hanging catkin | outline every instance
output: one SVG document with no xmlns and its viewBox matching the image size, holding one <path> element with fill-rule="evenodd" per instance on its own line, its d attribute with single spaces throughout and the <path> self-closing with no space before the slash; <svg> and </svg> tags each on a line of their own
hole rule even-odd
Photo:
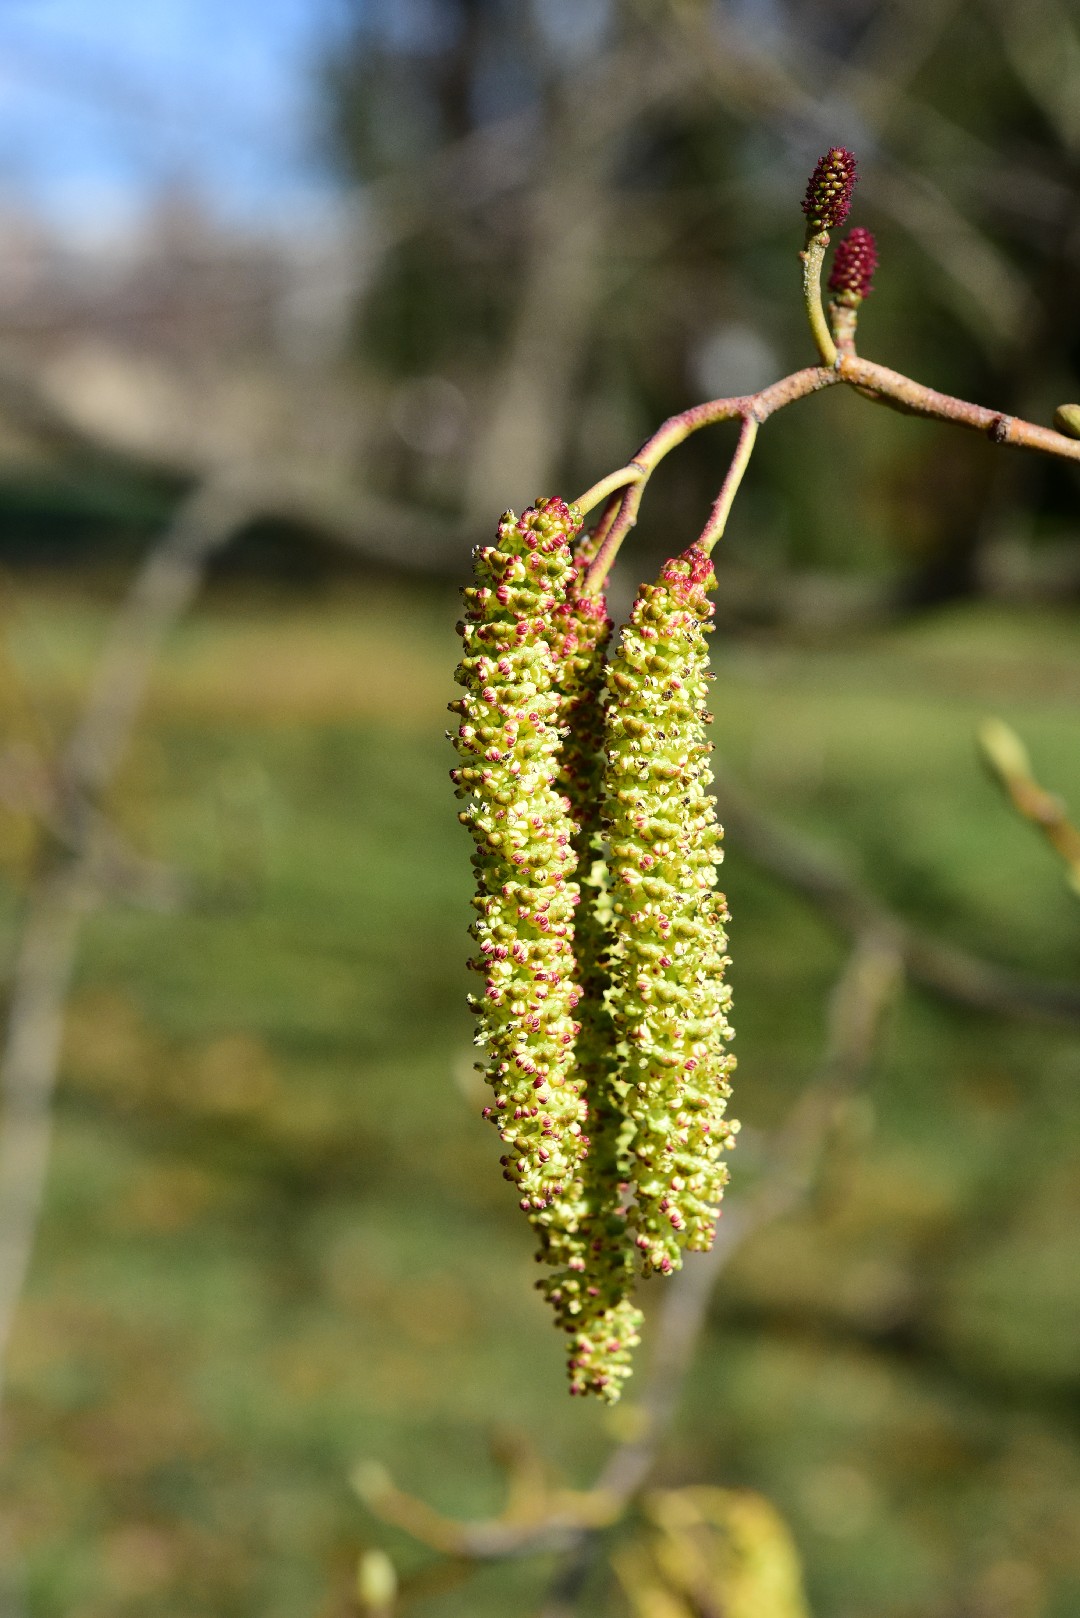
<svg viewBox="0 0 1080 1618">
<path fill-rule="evenodd" d="M 724 979 L 726 902 L 714 885 L 722 851 L 709 786 L 706 695 L 709 676 L 704 632 L 713 611 L 705 591 L 715 582 L 709 557 L 695 545 L 664 567 L 656 585 L 642 587 L 608 675 L 606 802 L 614 917 L 610 1001 L 621 1050 L 631 1142 L 635 1238 L 646 1272 L 679 1268 L 682 1247 L 705 1251 L 714 1237 L 716 1207 L 728 1176 L 722 1157 L 738 1127 L 724 1118 L 733 1058 L 725 1052 L 730 994 Z"/>
<path fill-rule="evenodd" d="M 606 648 L 612 627 L 603 599 L 583 593 L 578 586 L 589 558 L 586 541 L 577 549 L 577 571 L 558 619 L 553 645 L 561 667 L 565 733 L 560 780 L 576 827 L 574 839 L 580 900 L 576 914 L 574 950 L 582 993 L 576 1072 L 586 1085 L 589 1149 L 581 1171 L 576 1218 L 569 1229 L 553 1233 L 545 1256 L 558 1270 L 541 1284 L 571 1340 L 569 1363 L 571 1392 L 593 1392 L 614 1403 L 630 1371 L 630 1353 L 638 1341 L 642 1316 L 630 1300 L 636 1276 L 626 1214 L 628 1184 L 619 1164 L 625 1127 L 614 1049 L 614 1035 L 606 997 L 610 910 L 601 829 L 604 723 L 602 702 Z"/>
<path fill-rule="evenodd" d="M 575 1012 L 580 996 L 573 951 L 575 828 L 558 782 L 563 698 L 550 636 L 575 571 L 568 541 L 580 525 L 579 513 L 559 499 L 539 501 L 518 519 L 508 512 L 499 525 L 497 543 L 475 552 L 475 586 L 465 589 L 464 655 L 455 675 L 466 695 L 451 706 L 462 720 L 453 739 L 463 763 L 451 774 L 465 807 L 458 817 L 472 830 L 477 888 L 472 932 L 480 951 L 471 964 L 485 979 L 484 992 L 469 1001 L 480 1020 L 478 1042 L 487 1049 L 487 1076 L 496 1098 L 485 1114 L 495 1121 L 507 1150 L 502 1160 L 505 1176 L 519 1188 L 521 1206 L 541 1231 L 543 1242 L 577 1222 L 580 1200 L 579 1170 L 588 1146 L 583 1082 L 574 1075 Z"/>
</svg>

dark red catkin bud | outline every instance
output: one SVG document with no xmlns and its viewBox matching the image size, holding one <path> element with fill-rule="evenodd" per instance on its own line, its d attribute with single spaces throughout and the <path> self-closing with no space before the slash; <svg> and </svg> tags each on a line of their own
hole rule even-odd
<svg viewBox="0 0 1080 1618">
<path fill-rule="evenodd" d="M 830 149 L 819 160 L 809 180 L 802 206 L 811 234 L 841 225 L 847 217 L 857 176 L 857 166 L 854 154 L 846 148 L 837 146 Z"/>
<path fill-rule="evenodd" d="M 837 247 L 828 286 L 837 303 L 856 308 L 873 290 L 873 276 L 878 264 L 878 257 L 875 239 L 871 231 L 860 226 L 852 229 L 844 240 Z"/>
</svg>

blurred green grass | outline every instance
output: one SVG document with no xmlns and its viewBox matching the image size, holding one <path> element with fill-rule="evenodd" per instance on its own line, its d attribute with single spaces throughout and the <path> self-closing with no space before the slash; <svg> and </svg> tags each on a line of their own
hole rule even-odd
<svg viewBox="0 0 1080 1618">
<path fill-rule="evenodd" d="M 522 1429 L 572 1482 L 587 1482 L 620 1419 L 564 1396 L 561 1347 L 534 1292 L 528 1235 L 498 1174 L 496 1137 L 479 1120 L 465 998 L 469 875 L 467 839 L 455 819 L 443 732 L 456 652 L 452 595 L 382 585 L 294 597 L 233 587 L 204 603 L 172 639 L 113 806 L 133 842 L 192 876 L 192 902 L 176 916 L 113 908 L 91 922 L 72 1000 L 47 1207 L 13 1350 L 2 1486 L 8 1539 L 33 1617 L 341 1618 L 361 1547 L 384 1541 L 408 1568 L 426 1556 L 365 1518 L 346 1481 L 360 1456 L 384 1460 L 404 1486 L 462 1516 L 496 1509 L 501 1479 L 488 1447 L 498 1428 Z M 805 1559 L 816 1618 L 1070 1618 L 1080 1607 L 1080 1035 L 962 1014 L 909 991 L 891 1021 L 866 1095 L 850 1108 L 810 1211 L 758 1236 L 723 1280 L 663 1480 L 745 1483 L 765 1491 L 789 1518 Z M 873 638 L 830 645 L 716 644 L 716 742 L 758 800 L 829 847 L 902 913 L 995 958 L 1063 978 L 1080 969 L 1080 911 L 1035 833 L 1012 818 L 974 761 L 973 725 L 994 710 L 1022 731 L 1044 781 L 1080 806 L 1076 617 L 965 607 Z M 816 1065 L 827 993 L 844 949 L 808 909 L 729 848 L 724 878 L 733 908 L 739 1115 L 751 1130 L 775 1123 Z M 9 738 L 64 734 L 108 619 L 105 597 L 25 580 L 5 600 L 0 706 Z M 435 1618 L 531 1611 L 546 1569 L 535 1563 L 489 1570 L 416 1606 Z M 0 810 L 3 943 L 10 956 L 30 839 L 25 824 Z M 620 1612 L 618 1596 L 598 1582 L 591 1611 Z"/>
</svg>

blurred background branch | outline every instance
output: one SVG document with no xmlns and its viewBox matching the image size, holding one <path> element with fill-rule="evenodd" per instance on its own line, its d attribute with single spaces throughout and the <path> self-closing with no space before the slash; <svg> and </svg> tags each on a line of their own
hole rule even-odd
<svg viewBox="0 0 1080 1618">
<path fill-rule="evenodd" d="M 1072 824 L 1064 801 L 1041 786 L 1034 775 L 1027 751 L 1017 734 L 1000 720 L 988 719 L 979 729 L 978 738 L 983 757 L 1016 811 L 1039 829 L 1066 866 L 1070 886 L 1080 895 L 1080 831 Z"/>
<path fill-rule="evenodd" d="M 744 792 L 722 766 L 714 768 L 714 790 L 728 837 L 754 862 L 815 904 L 844 932 L 856 938 L 868 931 L 891 939 L 913 981 L 941 997 L 991 1015 L 1042 1019 L 1076 1026 L 1080 1021 L 1080 990 L 1068 983 L 1042 982 L 1005 969 L 911 927 L 893 915 L 817 849 L 750 803 Z"/>
<path fill-rule="evenodd" d="M 172 526 L 141 568 L 114 623 L 81 719 L 51 774 L 49 796 L 56 818 L 38 856 L 39 868 L 26 899 L 19 944 L 14 959 L 5 1036 L 0 1058 L 0 1323 L 0 1396 L 15 1311 L 26 1277 L 43 1198 L 51 1141 L 51 1105 L 61 1053 L 65 1011 L 83 918 L 102 897 L 103 854 L 113 853 L 99 806 L 129 743 L 164 637 L 191 602 L 212 553 L 232 536 L 251 508 L 231 487 L 206 485 L 181 506 Z"/>
</svg>

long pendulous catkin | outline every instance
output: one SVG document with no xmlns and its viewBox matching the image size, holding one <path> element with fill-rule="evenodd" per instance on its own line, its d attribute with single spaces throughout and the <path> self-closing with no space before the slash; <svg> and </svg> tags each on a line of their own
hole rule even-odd
<svg viewBox="0 0 1080 1618">
<path fill-rule="evenodd" d="M 717 1205 L 728 1175 L 722 1157 L 738 1128 L 724 1116 L 734 1058 L 726 1052 L 730 991 L 724 982 L 727 908 L 715 885 L 721 838 L 709 786 L 706 695 L 709 678 L 704 632 L 713 611 L 705 591 L 715 582 L 709 557 L 695 545 L 665 566 L 657 583 L 642 588 L 608 672 L 606 818 L 610 843 L 610 875 L 614 916 L 610 1000 L 626 1089 L 625 1108 L 633 1131 L 630 1155 L 634 1200 L 631 1215 L 644 1270 L 668 1272 L 681 1265 L 681 1249 L 706 1250 L 713 1240 Z"/>
<path fill-rule="evenodd" d="M 539 1236 L 538 1258 L 554 1270 L 540 1284 L 570 1338 L 570 1390 L 618 1399 L 642 1322 L 632 1298 L 636 1269 L 669 1271 L 679 1265 L 681 1247 L 707 1248 L 726 1172 L 720 1157 L 737 1129 L 724 1119 L 728 1072 L 723 899 L 714 889 L 720 835 L 708 796 L 705 629 L 712 566 L 696 547 L 665 567 L 658 584 L 642 590 L 616 658 L 604 672 L 610 624 L 603 603 L 581 589 L 588 551 L 569 548 L 580 521 L 577 510 L 554 498 L 501 521 L 497 543 L 476 552 L 476 584 L 467 590 L 456 743 L 462 763 L 452 774 L 475 845 L 477 969 L 485 991 L 474 999 L 495 1105 L 486 1108 L 508 1149 L 501 1162 Z"/>
<path fill-rule="evenodd" d="M 454 739 L 462 763 L 451 775 L 465 805 L 459 817 L 473 833 L 477 915 L 471 930 L 480 950 L 471 964 L 484 978 L 484 991 L 470 1002 L 479 1019 L 478 1041 L 487 1051 L 487 1077 L 495 1093 L 494 1105 L 485 1109 L 505 1143 L 504 1175 L 517 1186 L 522 1207 L 546 1239 L 578 1220 L 580 1168 L 588 1148 L 584 1084 L 574 1073 L 579 988 L 573 949 L 574 910 L 577 901 L 575 827 L 559 783 L 562 709 L 559 665 L 551 646 L 552 628 L 575 572 L 569 541 L 580 525 L 580 515 L 555 498 L 501 520 L 496 544 L 475 552 L 475 585 L 465 590 L 464 654 L 455 676 L 466 692 L 452 707 L 461 720 Z"/>
<path fill-rule="evenodd" d="M 570 1335 L 569 1372 L 572 1393 L 593 1392 L 614 1403 L 630 1373 L 631 1349 L 638 1343 L 642 1316 L 631 1300 L 635 1281 L 634 1251 L 627 1228 L 628 1183 L 619 1159 L 625 1155 L 626 1122 L 614 1048 L 614 1035 L 606 999 L 610 910 L 601 825 L 604 723 L 603 704 L 605 654 L 612 627 L 604 601 L 578 588 L 588 560 L 587 541 L 578 546 L 577 571 L 557 620 L 553 645 L 561 667 L 565 734 L 560 779 L 576 827 L 574 839 L 580 900 L 576 915 L 574 949 L 581 992 L 576 1072 L 586 1085 L 590 1146 L 581 1172 L 576 1221 L 550 1242 L 546 1258 L 559 1268 L 540 1284 L 554 1306 L 559 1323 Z"/>
<path fill-rule="evenodd" d="M 474 999 L 496 1104 L 486 1109 L 509 1149 L 503 1163 L 540 1238 L 537 1258 L 555 1271 L 540 1283 L 570 1339 L 571 1391 L 617 1399 L 638 1337 L 641 1317 L 630 1301 L 635 1272 L 625 1210 L 627 1183 L 614 1166 L 624 1117 L 610 1086 L 614 1069 L 612 1028 L 604 997 L 606 974 L 605 884 L 600 833 L 604 656 L 611 626 L 603 604 L 579 591 L 585 558 L 572 559 L 568 544 L 578 524 L 577 513 L 559 500 L 543 500 L 516 519 L 509 513 L 500 526 L 497 544 L 476 554 L 476 584 L 465 592 L 464 655 L 456 676 L 467 694 L 452 706 L 461 719 L 455 742 L 464 763 L 452 774 L 475 842 L 477 970 L 485 976 L 485 993 Z"/>
</svg>

